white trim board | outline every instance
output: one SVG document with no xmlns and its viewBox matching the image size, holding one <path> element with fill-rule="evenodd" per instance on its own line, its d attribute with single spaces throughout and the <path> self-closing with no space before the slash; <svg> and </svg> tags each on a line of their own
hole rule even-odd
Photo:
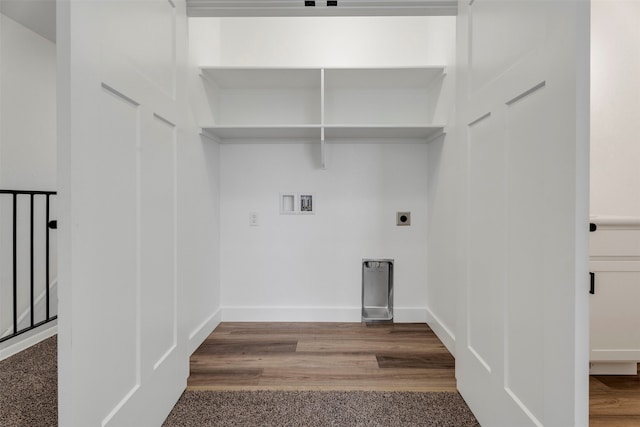
<svg viewBox="0 0 640 427">
<path fill-rule="evenodd" d="M 222 310 L 218 309 L 193 330 L 189 335 L 189 354 L 193 354 L 196 350 L 204 341 L 216 328 L 220 323 L 222 319 Z"/>
<path fill-rule="evenodd" d="M 31 331 L 25 333 L 17 337 L 13 340 L 9 340 L 2 344 L 10 344 L 6 347 L 0 349 L 0 360 L 3 360 L 16 354 L 50 337 L 57 334 L 58 330 L 57 325 L 57 319 Z"/>
<path fill-rule="evenodd" d="M 447 327 L 444 324 L 432 311 L 427 308 L 425 310 L 426 318 L 426 322 L 436 335 L 442 342 L 450 353 L 455 357 L 455 336 L 451 330 Z"/>
<path fill-rule="evenodd" d="M 453 0 L 413 0 L 401 2 L 386 0 L 372 0 L 365 2 L 357 0 L 340 0 L 335 7 L 326 6 L 325 2 L 317 1 L 315 7 L 305 7 L 305 2 L 294 0 L 283 0 L 275 2 L 255 1 L 231 2 L 223 0 L 187 0 L 187 16 L 192 17 L 264 17 L 287 16 L 453 16 L 457 15 L 457 2 Z"/>
<path fill-rule="evenodd" d="M 266 306 L 236 306 L 222 308 L 222 322 L 361 322 L 361 307 L 294 307 L 288 306 L 284 307 Z M 394 323 L 425 323 L 426 319 L 424 307 L 394 307 Z"/>
</svg>

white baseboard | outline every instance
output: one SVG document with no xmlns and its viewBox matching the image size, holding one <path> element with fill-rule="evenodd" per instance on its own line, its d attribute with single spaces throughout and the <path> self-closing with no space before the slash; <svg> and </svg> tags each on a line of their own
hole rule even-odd
<svg viewBox="0 0 640 427">
<path fill-rule="evenodd" d="M 189 354 L 193 354 L 195 351 L 213 331 L 217 327 L 221 321 L 222 317 L 222 310 L 218 309 L 193 330 L 189 335 Z"/>
<path fill-rule="evenodd" d="M 361 322 L 361 312 L 360 308 L 352 307 L 276 307 L 254 306 L 237 306 L 233 307 L 223 307 L 223 311 L 222 320 L 228 322 Z"/>
<path fill-rule="evenodd" d="M 58 330 L 57 325 L 57 319 L 56 319 L 36 329 L 25 333 L 3 343 L 6 347 L 0 349 L 0 360 L 3 360 L 20 352 L 52 336 L 57 334 Z"/>
<path fill-rule="evenodd" d="M 432 311 L 427 308 L 425 309 L 426 317 L 426 322 L 436 335 L 443 343 L 449 352 L 455 357 L 455 334 L 448 328 L 444 324 Z"/>
<path fill-rule="evenodd" d="M 625 361 L 621 362 L 590 362 L 590 375 L 637 375 L 638 371 L 638 361 Z"/>
<path fill-rule="evenodd" d="M 401 307 L 399 308 L 394 308 L 394 323 L 426 323 L 427 318 L 426 313 L 426 307 Z"/>
<path fill-rule="evenodd" d="M 229 322 L 358 322 L 362 321 L 361 307 L 291 307 L 237 306 L 235 307 L 223 307 L 222 312 L 222 321 Z M 394 322 L 399 323 L 426 323 L 425 307 L 401 308 L 394 308 Z"/>
</svg>

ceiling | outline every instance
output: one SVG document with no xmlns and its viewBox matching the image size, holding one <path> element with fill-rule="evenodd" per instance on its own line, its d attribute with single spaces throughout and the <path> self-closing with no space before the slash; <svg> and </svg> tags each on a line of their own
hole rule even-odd
<svg viewBox="0 0 640 427">
<path fill-rule="evenodd" d="M 56 0 L 0 0 L 0 13 L 6 16 L 55 43 L 56 37 Z"/>
<path fill-rule="evenodd" d="M 409 16 L 432 15 L 457 15 L 457 0 L 337 0 L 337 6 L 328 6 L 326 0 L 316 0 L 313 7 L 305 6 L 305 0 L 187 0 L 188 15 L 192 17 L 221 17 L 244 16 Z"/>
<path fill-rule="evenodd" d="M 313 7 L 305 6 L 305 0 L 186 0 L 188 16 L 197 17 L 229 17 L 252 16 L 420 16 L 457 15 L 457 0 L 338 0 L 337 6 L 327 6 L 327 0 L 316 0 Z M 0 0 L 0 12 L 49 40 L 55 43 L 56 37 L 56 0 Z"/>
</svg>

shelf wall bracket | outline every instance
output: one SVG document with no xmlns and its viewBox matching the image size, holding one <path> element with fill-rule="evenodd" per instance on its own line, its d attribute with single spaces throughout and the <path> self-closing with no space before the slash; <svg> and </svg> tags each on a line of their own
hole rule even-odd
<svg viewBox="0 0 640 427">
<path fill-rule="evenodd" d="M 326 170 L 326 153 L 325 130 L 325 70 L 326 69 L 322 68 L 320 70 L 320 100 L 321 128 L 320 151 L 320 162 L 322 170 Z"/>
<path fill-rule="evenodd" d="M 324 134 L 324 128 L 322 128 L 321 131 L 320 149 L 321 169 L 326 170 L 326 144 Z"/>
</svg>

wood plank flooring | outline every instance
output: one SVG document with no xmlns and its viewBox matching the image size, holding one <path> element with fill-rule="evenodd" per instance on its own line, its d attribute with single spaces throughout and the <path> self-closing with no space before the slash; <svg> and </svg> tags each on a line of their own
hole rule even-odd
<svg viewBox="0 0 640 427">
<path fill-rule="evenodd" d="M 191 357 L 191 374 L 188 381 L 188 390 L 361 390 L 384 391 L 456 391 L 454 371 L 454 359 L 426 324 L 300 323 L 221 323 Z M 621 427 L 640 426 L 640 371 L 638 376 L 590 376 L 590 427 L 612 426 Z"/>
<path fill-rule="evenodd" d="M 191 357 L 191 373 L 188 383 L 189 390 L 363 390 L 386 391 L 455 391 L 454 359 L 444 346 L 426 324 L 303 323 L 221 323 Z"/>
<path fill-rule="evenodd" d="M 621 427 L 640 426 L 640 368 L 637 376 L 590 376 L 590 427 L 596 427 L 610 426 Z"/>
</svg>

